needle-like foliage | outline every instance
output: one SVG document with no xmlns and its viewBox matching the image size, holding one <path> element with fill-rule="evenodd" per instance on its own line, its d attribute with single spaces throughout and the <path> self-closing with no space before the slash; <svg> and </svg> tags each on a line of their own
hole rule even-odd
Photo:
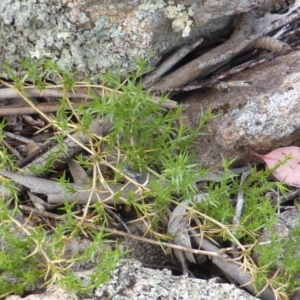
<svg viewBox="0 0 300 300">
<path fill-rule="evenodd" d="M 94 288 L 109 278 L 109 274 L 123 258 L 117 244 L 101 230 L 92 229 L 88 224 L 100 224 L 103 228 L 109 224 L 108 207 L 113 207 L 122 199 L 123 203 L 147 224 L 153 238 L 170 240 L 170 235 L 161 233 L 161 221 L 168 216 L 169 209 L 183 200 L 188 200 L 190 206 L 188 212 L 190 219 L 200 221 L 193 226 L 201 235 L 219 242 L 231 243 L 238 248 L 244 269 L 254 275 L 254 282 L 258 292 L 267 285 L 272 287 L 280 299 L 284 299 L 294 289 L 300 263 L 295 246 L 299 244 L 300 226 L 296 226 L 292 233 L 293 239 L 287 239 L 283 242 L 273 227 L 277 219 L 276 214 L 278 206 L 271 202 L 266 193 L 271 191 L 284 192 L 284 185 L 270 181 L 270 171 L 257 171 L 255 167 L 241 187 L 239 177 L 233 177 L 229 168 L 231 164 L 224 159 L 224 176 L 217 182 L 209 182 L 199 190 L 196 179 L 210 172 L 201 167 L 201 161 L 196 161 L 190 149 L 196 136 L 203 134 L 202 129 L 213 116 L 210 112 L 199 112 L 200 123 L 199 128 L 190 129 L 183 125 L 181 114 L 184 107 L 166 108 L 167 96 L 157 100 L 148 92 L 143 90 L 139 81 L 145 70 L 141 62 L 136 74 L 121 79 L 109 73 L 93 80 L 98 82 L 76 82 L 72 74 L 50 61 L 35 63 L 25 60 L 23 64 L 25 75 L 21 78 L 10 72 L 13 83 L 1 82 L 16 90 L 29 106 L 36 107 L 26 93 L 27 88 L 36 87 L 40 89 L 57 88 L 63 92 L 56 113 L 46 114 L 36 109 L 46 122 L 44 129 L 53 131 L 52 139 L 57 146 L 57 152 L 49 157 L 45 164 L 31 167 L 31 171 L 42 176 L 56 171 L 57 157 L 67 156 L 68 152 L 64 144 L 65 137 L 72 138 L 73 133 L 84 134 L 88 142 L 76 142 L 82 151 L 74 158 L 86 173 L 84 190 L 92 194 L 102 185 L 112 192 L 110 196 L 89 205 L 90 198 L 86 199 L 88 207 L 80 208 L 74 203 L 64 202 L 58 209 L 59 218 L 55 220 L 55 225 L 35 224 L 32 215 L 23 219 L 17 205 L 28 199 L 26 193 L 18 191 L 14 183 L 1 175 L 1 183 L 10 196 L 10 202 L 3 193 L 0 203 L 0 297 L 14 293 L 18 294 L 52 282 L 60 283 L 66 289 L 78 294 L 91 294 Z M 88 285 L 82 283 L 72 270 L 73 266 L 89 261 L 95 266 Z M 112 129 L 103 137 L 89 131 L 93 120 L 108 116 L 112 121 Z M 17 170 L 14 159 L 1 143 L 1 169 Z M 237 195 L 242 190 L 245 202 L 244 210 L 238 224 L 231 224 L 235 214 L 235 202 Z M 71 241 L 88 236 L 90 243 L 83 251 L 67 252 Z M 72 178 L 65 171 L 56 181 L 70 193 L 77 192 L 71 182 Z M 67 92 L 86 91 L 87 97 L 80 105 L 74 105 Z M 124 199 L 122 190 L 113 191 L 112 186 L 131 183 L 135 188 Z M 265 227 L 269 230 L 270 244 L 259 245 L 259 237 Z M 193 202 L 195 194 L 205 193 L 205 200 L 200 203 Z M 4 119 L 0 124 L 1 140 L 6 139 L 2 132 L 6 125 Z M 147 175 L 141 183 L 135 178 L 142 173 Z M 253 248 L 257 253 L 257 262 L 252 259 Z"/>
</svg>

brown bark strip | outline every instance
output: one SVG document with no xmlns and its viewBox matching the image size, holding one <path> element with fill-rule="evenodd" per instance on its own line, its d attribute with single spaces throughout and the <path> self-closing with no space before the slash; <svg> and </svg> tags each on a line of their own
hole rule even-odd
<svg viewBox="0 0 300 300">
<path fill-rule="evenodd" d="M 82 93 L 71 93 L 69 92 L 65 93 L 57 89 L 45 88 L 47 89 L 41 90 L 40 90 L 36 88 L 24 88 L 23 90 L 29 98 L 30 97 L 52 97 L 57 98 L 62 97 L 86 99 L 92 100 L 92 97 L 86 94 Z M 4 88 L 0 89 L 0 99 L 19 98 L 20 98 L 20 95 L 15 89 L 11 88 Z"/>
<path fill-rule="evenodd" d="M 27 105 L 21 106 L 16 106 L 0 107 L 0 116 L 13 116 L 18 115 L 23 116 L 21 115 L 37 114 L 37 110 L 36 109 L 32 107 Z M 45 113 L 52 113 L 57 111 L 59 107 L 60 106 L 56 104 L 42 103 L 37 105 L 36 104 L 37 109 L 42 112 Z M 81 103 L 79 102 L 72 102 L 72 106 L 76 107 L 77 106 L 81 105 Z M 88 104 L 92 102 L 90 101 L 86 101 L 83 106 L 88 106 Z"/>
</svg>

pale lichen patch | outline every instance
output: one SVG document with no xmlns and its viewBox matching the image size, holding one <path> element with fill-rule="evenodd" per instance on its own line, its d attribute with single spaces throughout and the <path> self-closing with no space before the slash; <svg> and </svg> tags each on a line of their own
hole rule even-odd
<svg viewBox="0 0 300 300">
<path fill-rule="evenodd" d="M 185 8 L 184 5 L 180 4 L 176 5 L 178 6 L 170 5 L 173 1 L 169 2 L 169 5 L 162 9 L 163 12 L 165 16 L 166 17 L 170 19 L 174 19 L 172 23 L 172 27 L 175 32 L 182 32 L 182 37 L 186 37 L 189 36 L 191 30 L 192 20 L 190 19 L 190 15 L 192 15 L 192 10 L 189 8 L 188 12 Z"/>
<path fill-rule="evenodd" d="M 149 2 L 143 3 L 139 5 L 139 9 L 141 9 L 149 12 L 153 12 L 164 7 L 166 5 L 165 1 L 161 0 L 158 0 L 154 2 L 155 3 Z"/>
</svg>

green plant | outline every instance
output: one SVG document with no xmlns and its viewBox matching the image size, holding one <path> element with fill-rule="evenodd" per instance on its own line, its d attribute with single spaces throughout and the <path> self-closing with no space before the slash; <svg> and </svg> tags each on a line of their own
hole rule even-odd
<svg viewBox="0 0 300 300">
<path fill-rule="evenodd" d="M 38 64 L 25 60 L 23 64 L 26 71 L 23 77 L 19 78 L 11 72 L 14 84 L 4 83 L 15 89 L 30 106 L 35 107 L 26 93 L 26 88 L 34 87 L 30 83 L 42 90 L 51 87 L 47 82 L 51 79 L 57 82 L 53 87 L 60 88 L 65 95 L 59 100 L 59 106 L 55 115 L 46 115 L 37 109 L 55 133 L 52 138 L 58 147 L 57 152 L 51 154 L 42 166 L 31 166 L 30 170 L 38 175 L 55 171 L 53 165 L 58 155 L 67 153 L 63 143 L 64 138 L 75 132 L 83 132 L 91 139 L 88 145 L 81 145 L 89 155 L 89 160 L 78 155 L 77 160 L 87 172 L 91 175 L 86 187 L 92 192 L 98 181 L 113 185 L 126 175 L 123 171 L 128 168 L 135 172 L 148 171 L 153 178 L 149 187 L 137 186 L 139 190 L 139 202 L 133 194 L 126 199 L 126 204 L 136 211 L 140 217 L 146 217 L 153 230 L 159 223 L 161 217 L 165 215 L 175 192 L 187 196 L 196 191 L 195 179 L 198 171 L 191 162 L 191 157 L 188 152 L 188 146 L 200 130 L 192 132 L 181 124 L 177 128 L 175 124 L 180 118 L 182 107 L 167 110 L 162 107 L 166 97 L 157 102 L 147 92 L 143 91 L 138 81 L 145 69 L 139 69 L 136 74 L 123 81 L 115 76 L 108 74 L 98 77 L 102 85 L 95 86 L 90 83 L 77 83 L 69 73 L 50 61 L 46 61 Z M 21 225 L 16 216 L 20 214 L 17 205 L 20 201 L 13 183 L 2 176 L 3 183 L 14 192 L 10 201 L 1 200 L 1 212 L 2 216 L 0 230 L 2 245 L 0 256 L 1 263 L 1 286 L 0 295 L 4 296 L 13 293 L 22 294 L 24 289 L 51 282 L 59 282 L 67 288 L 76 287 L 78 293 L 89 293 L 98 284 L 104 281 L 122 256 L 117 246 L 115 250 L 107 247 L 100 251 L 108 240 L 106 234 L 85 228 L 84 221 L 87 220 L 86 209 L 82 215 L 74 209 L 74 205 L 65 203 L 61 210 L 62 218 L 50 232 L 42 226 L 35 226 L 30 222 Z M 100 257 L 89 287 L 82 287 L 79 280 L 70 271 L 71 265 L 94 258 L 96 253 Z M 68 241 L 82 235 L 83 233 L 91 238 L 92 244 L 84 253 L 66 258 L 65 248 Z M 89 132 L 89 127 L 93 119 L 103 116 L 110 117 L 114 121 L 111 133 L 103 138 Z M 73 106 L 66 94 L 80 86 L 91 91 L 92 100 L 86 105 Z M 91 221 L 96 224 L 106 225 L 108 221 L 105 209 L 107 205 L 102 201 L 90 206 L 96 212 Z M 1 153 L 2 157 L 2 168 L 17 170 L 13 160 L 3 146 Z M 109 178 L 102 172 L 101 162 L 107 164 L 114 172 L 114 176 Z M 107 163 L 107 158 L 115 150 L 119 155 L 115 164 Z M 69 180 L 64 176 L 59 179 L 60 184 L 71 191 Z M 201 126 L 212 117 L 209 112 L 204 114 Z M 103 97 L 92 91 L 93 87 L 102 88 Z M 112 195 L 117 203 L 119 197 L 117 193 Z M 18 278 L 13 282 L 7 282 L 7 278 Z M 150 196 L 156 199 L 152 202 L 146 201 Z M 18 228 L 18 234 L 11 234 Z M 9 209 L 12 204 L 16 209 Z M 25 194 L 18 195 L 23 199 Z M 2 122 L 2 129 L 6 124 Z"/>
<path fill-rule="evenodd" d="M 5 194 L 0 204 L 0 235 L 1 239 L 0 260 L 0 295 L 4 296 L 13 293 L 21 294 L 30 287 L 55 282 L 61 283 L 67 289 L 71 289 L 76 293 L 90 294 L 95 287 L 106 280 L 109 274 L 122 259 L 122 255 L 115 241 L 109 240 L 107 235 L 88 226 L 87 220 L 91 224 L 109 225 L 109 218 L 106 209 L 121 200 L 136 213 L 138 218 L 142 218 L 147 222 L 149 231 L 159 240 L 165 239 L 170 240 L 170 236 L 157 233 L 162 219 L 166 216 L 171 205 L 189 199 L 190 207 L 188 213 L 190 217 L 201 221 L 195 228 L 203 235 L 215 239 L 230 242 L 239 247 L 244 267 L 255 276 L 255 285 L 258 292 L 268 283 L 282 300 L 294 289 L 299 262 L 294 266 L 295 249 L 287 241 L 285 247 L 292 250 L 286 252 L 282 267 L 284 271 L 276 273 L 274 277 L 270 276 L 282 247 L 256 246 L 262 228 L 273 228 L 277 206 L 272 205 L 265 193 L 275 189 L 285 193 L 284 185 L 269 181 L 270 171 L 257 171 L 254 167 L 245 183 L 240 187 L 239 178 L 232 178 L 229 161 L 224 160 L 224 175 L 219 182 L 208 183 L 204 190 L 208 195 L 205 201 L 196 204 L 191 200 L 198 191 L 196 179 L 210 171 L 202 168 L 190 151 L 190 146 L 197 135 L 202 134 L 201 130 L 213 116 L 210 111 L 199 113 L 200 123 L 197 129 L 186 128 L 181 121 L 182 106 L 170 109 L 163 108 L 167 100 L 167 95 L 156 102 L 148 91 L 143 91 L 139 82 L 141 74 L 145 72 L 143 63 L 139 63 L 137 73 L 124 79 L 110 73 L 99 76 L 100 85 L 88 82 L 76 82 L 72 74 L 50 61 L 35 63 L 25 60 L 23 64 L 25 74 L 21 79 L 11 72 L 11 78 L 15 84 L 2 83 L 15 89 L 30 106 L 34 107 L 47 122 L 46 128 L 53 131 L 52 139 L 57 146 L 57 152 L 53 153 L 42 166 L 34 166 L 29 169 L 39 175 L 55 171 L 54 163 L 58 155 L 67 153 L 64 143 L 64 137 L 72 137 L 71 133 L 85 133 L 88 143 L 76 142 L 85 152 L 74 157 L 88 175 L 85 188 L 92 195 L 99 185 L 110 187 L 125 181 L 136 188 L 124 198 L 121 190 L 113 192 L 106 198 L 89 205 L 79 212 L 75 204 L 64 203 L 60 209 L 59 218 L 51 228 L 29 222 L 22 224 L 17 220 L 20 213 L 17 205 L 27 196 L 22 193 L 18 195 L 14 183 L 2 175 L 2 183 L 8 190 L 11 197 L 9 202 Z M 41 112 L 32 102 L 26 93 L 26 89 L 34 86 L 42 90 L 49 88 L 59 88 L 62 93 L 56 113 L 51 115 Z M 84 286 L 71 271 L 71 266 L 84 261 L 97 261 L 97 266 L 94 270 L 88 285 Z M 66 246 L 71 240 L 87 235 L 91 241 L 90 246 L 81 253 L 74 253 L 69 258 L 66 254 Z M 114 123 L 108 135 L 101 136 L 89 131 L 93 120 L 108 116 Z M 246 205 L 239 224 L 231 224 L 235 213 L 233 200 L 242 189 Z M 80 105 L 73 105 L 67 93 L 79 89 L 84 89 L 90 98 L 87 106 L 84 100 Z M 17 170 L 14 160 L 1 143 L 1 168 Z M 65 172 L 58 180 L 67 191 L 75 192 Z M 257 265 L 252 261 L 251 252 L 256 247 L 261 255 Z M 138 182 L 130 174 L 147 174 L 146 182 Z M 300 224 L 294 231 L 298 240 Z M 94 211 L 92 217 L 88 216 L 88 209 Z M 278 241 L 279 237 L 274 234 L 271 240 Z M 1 121 L 1 129 L 5 129 L 5 122 Z M 114 199 L 108 205 L 105 200 Z M 7 278 L 15 278 L 11 283 Z M 57 83 L 49 84 L 50 80 Z M 1 135 L 0 140 L 6 137 Z"/>
</svg>

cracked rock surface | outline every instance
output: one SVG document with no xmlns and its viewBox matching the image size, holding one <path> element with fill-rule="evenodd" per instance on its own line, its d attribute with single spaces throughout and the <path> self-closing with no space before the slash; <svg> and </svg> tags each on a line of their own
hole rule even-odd
<svg viewBox="0 0 300 300">
<path fill-rule="evenodd" d="M 96 294 L 100 299 L 125 300 L 155 300 L 159 299 L 163 300 L 168 299 L 194 300 L 209 299 L 238 300 L 252 300 L 256 299 L 244 291 L 235 287 L 234 285 L 226 284 L 219 284 L 214 280 L 203 280 L 190 278 L 183 276 L 173 276 L 170 271 L 165 269 L 160 271 L 141 267 L 140 263 L 133 261 L 122 265 L 115 271 L 110 281 L 97 289 Z"/>
<path fill-rule="evenodd" d="M 199 123 L 199 112 L 211 107 L 213 114 L 219 115 L 209 122 L 208 136 L 201 135 L 195 141 L 194 149 L 198 159 L 207 167 L 215 169 L 222 168 L 222 155 L 229 160 L 235 159 L 235 165 L 244 165 L 250 162 L 259 161 L 251 153 L 250 149 L 263 153 L 267 153 L 276 148 L 291 145 L 300 146 L 300 108 L 299 104 L 300 98 L 300 52 L 296 52 L 278 57 L 273 60 L 231 77 L 232 81 L 239 80 L 251 82 L 250 87 L 238 87 L 232 88 L 228 91 L 220 91 L 212 89 L 191 94 L 182 100 L 188 105 L 183 118 L 188 126 L 197 127 Z"/>
</svg>

